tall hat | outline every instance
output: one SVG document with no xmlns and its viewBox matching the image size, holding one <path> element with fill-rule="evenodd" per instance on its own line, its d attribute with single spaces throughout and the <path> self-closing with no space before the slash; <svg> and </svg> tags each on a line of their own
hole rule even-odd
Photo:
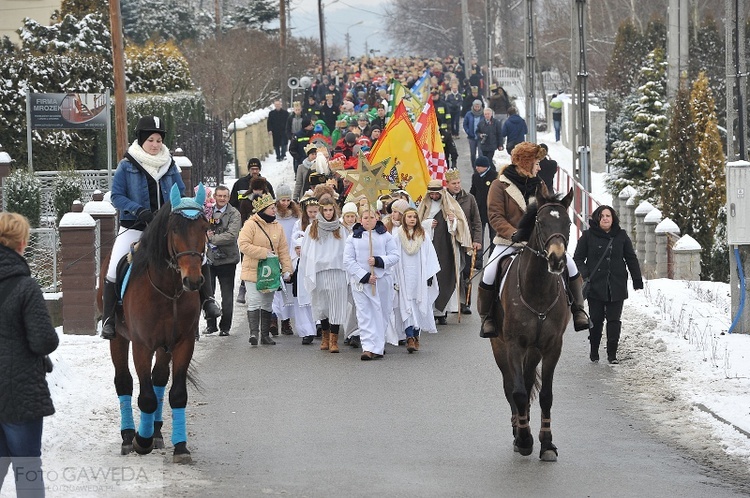
<svg viewBox="0 0 750 498">
<path fill-rule="evenodd" d="M 252 202 L 253 208 L 255 213 L 259 213 L 261 212 L 270 206 L 275 204 L 273 197 L 269 194 L 264 194 L 260 196 L 257 196 Z"/>
<path fill-rule="evenodd" d="M 460 173 L 458 169 L 457 168 L 453 168 L 446 171 L 444 175 L 445 179 L 446 182 L 450 182 L 455 180 L 460 179 Z"/>
</svg>

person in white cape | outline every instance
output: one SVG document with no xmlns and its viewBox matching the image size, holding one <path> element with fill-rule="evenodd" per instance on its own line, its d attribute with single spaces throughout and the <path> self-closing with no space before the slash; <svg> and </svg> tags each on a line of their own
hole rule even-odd
<svg viewBox="0 0 750 498">
<path fill-rule="evenodd" d="M 422 330 L 432 333 L 437 333 L 432 311 L 434 303 L 439 293 L 438 281 L 435 277 L 440 270 L 437 254 L 428 235 L 422 227 L 416 208 L 410 207 L 404 210 L 402 225 L 394 228 L 393 236 L 400 254 L 399 262 L 395 267 L 397 295 L 396 303 L 398 308 L 395 313 L 397 330 L 405 332 L 407 349 L 410 354 L 419 350 L 419 337 Z"/>
</svg>

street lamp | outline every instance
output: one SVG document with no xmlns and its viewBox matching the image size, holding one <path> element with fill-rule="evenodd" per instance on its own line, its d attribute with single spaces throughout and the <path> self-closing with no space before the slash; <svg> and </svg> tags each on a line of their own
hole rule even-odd
<svg viewBox="0 0 750 498">
<path fill-rule="evenodd" d="M 360 20 L 362 21 L 360 21 L 349 26 L 346 31 L 346 39 L 347 55 L 347 59 L 351 58 L 350 57 L 350 40 L 349 29 L 356 26 L 363 24 L 364 21 Z"/>
<path fill-rule="evenodd" d="M 368 42 L 369 38 L 375 35 L 379 35 L 383 33 L 380 31 L 376 31 L 368 35 L 365 39 L 365 56 L 369 57 L 370 52 L 369 49 Z"/>
</svg>

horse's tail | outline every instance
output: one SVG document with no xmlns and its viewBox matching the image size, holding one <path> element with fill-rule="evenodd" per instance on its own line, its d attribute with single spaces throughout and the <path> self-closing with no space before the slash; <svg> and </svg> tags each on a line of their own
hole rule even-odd
<svg viewBox="0 0 750 498">
<path fill-rule="evenodd" d="M 201 394 L 205 394 L 204 386 L 197 374 L 197 367 L 195 358 L 192 358 L 188 367 L 186 374 L 186 378 L 189 383 Z"/>
<path fill-rule="evenodd" d="M 541 362 L 535 369 L 535 378 L 534 385 L 529 394 L 529 402 L 531 403 L 535 401 L 537 395 L 541 388 L 542 381 L 541 376 Z"/>
</svg>

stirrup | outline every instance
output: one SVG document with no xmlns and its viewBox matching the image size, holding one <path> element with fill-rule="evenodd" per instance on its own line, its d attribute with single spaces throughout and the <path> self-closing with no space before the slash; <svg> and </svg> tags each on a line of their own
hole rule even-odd
<svg viewBox="0 0 750 498">
<path fill-rule="evenodd" d="M 209 319 L 220 318 L 222 314 L 222 310 L 221 308 L 213 297 L 209 297 L 203 302 L 202 307 L 204 314 L 204 319 Z"/>
</svg>

